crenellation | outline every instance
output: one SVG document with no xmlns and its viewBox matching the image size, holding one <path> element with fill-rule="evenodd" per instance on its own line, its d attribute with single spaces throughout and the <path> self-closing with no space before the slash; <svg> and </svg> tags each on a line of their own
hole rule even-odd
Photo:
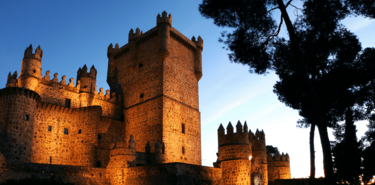
<svg viewBox="0 0 375 185">
<path fill-rule="evenodd" d="M 156 24 L 157 26 L 161 24 L 168 24 L 170 27 L 172 24 L 172 17 L 170 13 L 167 17 L 167 12 L 165 11 L 163 11 L 161 17 L 160 14 L 158 14 L 157 19 L 157 24 Z"/>
</svg>

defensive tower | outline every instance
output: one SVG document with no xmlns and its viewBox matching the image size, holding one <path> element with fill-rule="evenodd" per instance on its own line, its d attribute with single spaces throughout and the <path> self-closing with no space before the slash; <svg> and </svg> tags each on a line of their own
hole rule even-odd
<svg viewBox="0 0 375 185">
<path fill-rule="evenodd" d="M 90 72 L 88 74 L 86 63 L 81 70 L 81 67 L 77 72 L 77 87 L 79 87 L 79 91 L 80 95 L 79 96 L 81 105 L 80 106 L 80 107 L 84 107 L 91 106 L 93 102 L 94 98 L 94 93 L 96 89 L 96 80 L 97 72 L 94 66 L 94 65 L 90 68 Z"/>
<path fill-rule="evenodd" d="M 124 98 L 124 103 L 125 137 L 132 135 L 137 142 L 137 152 L 145 152 L 145 148 L 140 146 L 146 146 L 148 140 L 152 147 L 158 141 L 165 144 L 165 163 L 176 162 L 180 162 L 199 165 L 201 164 L 201 150 L 200 119 L 198 91 L 198 82 L 202 75 L 201 53 L 203 49 L 203 40 L 199 36 L 197 41 L 194 36 L 191 41 L 172 27 L 172 16 L 165 11 L 157 16 L 157 26 L 144 33 L 138 28 L 134 31 L 132 28 L 129 33 L 129 43 L 121 47 L 116 44 L 114 48 L 112 44 L 108 47 L 108 57 L 109 61 L 107 81 L 111 88 L 111 92 L 118 92 L 120 88 Z M 151 148 L 151 153 L 155 152 L 155 148 Z"/>
<path fill-rule="evenodd" d="M 225 130 L 221 123 L 218 132 L 219 149 L 218 156 L 218 160 L 216 166 L 221 167 L 222 171 L 222 177 L 224 184 L 250 184 L 251 161 L 249 160 L 251 157 L 251 152 L 249 142 L 249 138 L 247 128 L 247 124 L 244 125 L 245 129 L 242 128 L 242 125 L 239 120 L 236 126 L 237 130 L 236 134 L 233 131 L 233 127 L 230 121 L 227 127 L 227 133 L 225 136 Z"/>
<path fill-rule="evenodd" d="M 43 54 L 43 52 L 40 47 L 39 45 L 33 54 L 32 51 L 33 49 L 31 44 L 28 48 L 26 48 L 22 62 L 21 71 L 20 76 L 18 80 L 18 86 L 24 88 L 29 89 L 35 91 L 36 87 L 38 86 L 38 82 L 41 77 L 42 79 L 41 68 L 41 62 Z"/>
<path fill-rule="evenodd" d="M 252 170 L 251 168 L 252 174 L 252 182 L 259 181 L 261 185 L 262 184 L 268 184 L 267 169 L 267 157 L 266 146 L 265 135 L 264 130 L 260 131 L 257 129 L 255 133 L 255 135 L 250 129 L 249 134 L 249 140 L 252 144 L 252 152 L 253 156 L 252 161 Z"/>
<path fill-rule="evenodd" d="M 9 87 L 0 90 L 0 136 L 1 140 L 0 145 L 0 153 L 3 153 L 6 159 L 10 161 L 31 162 L 33 153 L 32 149 L 33 145 L 33 135 L 35 119 L 35 114 L 38 102 L 41 98 L 37 93 L 28 89 L 21 88 L 15 87 Z"/>
<path fill-rule="evenodd" d="M 270 155 L 268 155 L 267 164 L 268 162 L 268 177 L 269 181 L 273 181 L 276 179 L 290 179 L 291 177 L 290 168 L 290 164 L 289 157 L 288 153 L 284 154 L 283 152 L 281 155 L 278 153 L 274 156 Z"/>
</svg>

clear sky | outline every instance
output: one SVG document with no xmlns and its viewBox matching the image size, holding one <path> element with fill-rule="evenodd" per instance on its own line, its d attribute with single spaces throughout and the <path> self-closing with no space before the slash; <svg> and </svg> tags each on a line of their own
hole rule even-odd
<svg viewBox="0 0 375 185">
<path fill-rule="evenodd" d="M 138 27 L 144 32 L 156 26 L 156 16 L 165 10 L 173 16 L 172 26 L 189 38 L 200 35 L 204 39 L 203 60 L 203 76 L 199 83 L 199 92 L 202 132 L 202 165 L 212 166 L 212 162 L 216 161 L 217 143 L 217 130 L 221 122 L 226 127 L 229 121 L 236 123 L 239 119 L 242 123 L 246 120 L 250 130 L 263 129 L 266 135 L 266 144 L 278 147 L 280 151 L 289 153 L 292 177 L 309 177 L 309 129 L 296 128 L 296 121 L 300 118 L 297 111 L 290 108 L 279 102 L 277 97 L 273 92 L 273 86 L 279 78 L 271 72 L 267 76 L 262 75 L 250 74 L 248 67 L 230 62 L 222 44 L 218 42 L 220 32 L 228 29 L 218 27 L 213 24 L 213 20 L 203 18 L 198 11 L 198 7 L 202 0 L 195 0 L 99 1 L 75 1 L 71 0 L 61 1 L 5 1 L 0 1 L 0 88 L 5 88 L 8 73 L 16 70 L 19 74 L 24 51 L 31 43 L 35 49 L 40 44 L 44 54 L 42 59 L 43 77 L 46 70 L 50 70 L 51 74 L 58 73 L 59 81 L 64 74 L 68 79 L 72 77 L 76 80 L 76 73 L 79 67 L 95 65 L 98 71 L 97 80 L 97 88 L 110 89 L 106 83 L 107 67 L 107 48 L 110 43 L 118 43 L 120 47 L 127 43 L 129 30 Z M 374 35 L 375 21 L 359 17 L 351 17 L 342 22 L 359 37 L 362 47 L 375 47 L 375 40 Z M 318 131 L 316 131 L 316 163 L 317 177 L 323 176 L 323 161 Z M 356 123 L 358 130 L 358 138 L 366 131 L 366 122 Z M 285 26 L 280 35 L 287 38 Z M 274 16 L 279 20 L 279 13 L 276 9 Z M 295 1 L 295 5 L 301 7 L 300 1 Z M 293 9 L 289 10 L 294 21 Z"/>
</svg>

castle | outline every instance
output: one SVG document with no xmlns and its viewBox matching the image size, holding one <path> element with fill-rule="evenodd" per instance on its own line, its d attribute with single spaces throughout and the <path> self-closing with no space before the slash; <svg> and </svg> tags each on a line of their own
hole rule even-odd
<svg viewBox="0 0 375 185">
<path fill-rule="evenodd" d="M 43 179 L 54 175 L 64 181 L 80 184 L 109 184 L 113 185 L 136 184 L 239 184 L 265 185 L 270 184 L 276 179 L 287 179 L 291 177 L 288 153 L 284 155 L 267 156 L 264 132 L 256 130 L 255 134 L 248 130 L 247 123 L 237 123 L 235 134 L 232 124 L 228 124 L 226 134 L 222 124 L 218 130 L 218 158 L 213 167 L 201 166 L 201 130 L 198 91 L 198 82 L 202 76 L 202 59 L 203 41 L 201 37 L 189 39 L 172 27 L 172 16 L 165 12 L 157 16 L 157 26 L 144 33 L 138 29 L 129 31 L 129 43 L 121 47 L 110 44 L 108 48 L 108 67 L 107 80 L 110 90 L 104 92 L 102 87 L 97 93 L 96 80 L 97 71 L 93 65 L 89 71 L 86 65 L 78 69 L 76 83 L 71 77 L 68 83 L 65 75 L 59 81 L 57 72 L 51 77 L 48 70 L 43 77 L 41 66 L 43 51 L 39 46 L 34 53 L 31 44 L 25 51 L 19 78 L 17 72 L 9 73 L 6 88 L 0 89 L 0 183 L 10 178 L 25 178 L 33 175 Z"/>
</svg>

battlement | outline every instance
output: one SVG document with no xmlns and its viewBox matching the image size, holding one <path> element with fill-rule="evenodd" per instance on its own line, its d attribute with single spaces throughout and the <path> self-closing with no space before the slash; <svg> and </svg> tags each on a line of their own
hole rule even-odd
<svg viewBox="0 0 375 185">
<path fill-rule="evenodd" d="M 16 70 L 13 74 L 12 76 L 11 73 L 12 72 L 9 72 L 7 80 L 6 87 L 17 87 L 17 81 L 18 83 L 17 78 L 18 75 Z"/>
<path fill-rule="evenodd" d="M 31 98 L 37 101 L 40 101 L 41 99 L 41 98 L 38 93 L 37 93 L 34 91 L 28 89 L 16 87 L 7 87 L 0 90 L 0 97 L 5 96 L 21 95 L 24 96 Z"/>
<path fill-rule="evenodd" d="M 138 37 L 144 34 L 143 33 L 143 32 L 139 30 L 141 29 L 137 28 L 134 34 L 134 30 L 132 29 L 129 31 L 128 42 L 130 42 L 134 40 Z M 116 46 L 118 49 L 118 44 Z"/>
<path fill-rule="evenodd" d="M 200 48 L 198 49 L 203 50 L 203 40 L 199 35 L 197 41 L 196 38 L 193 36 L 191 40 L 196 44 L 197 48 Z"/>
<path fill-rule="evenodd" d="M 226 131 L 221 123 L 218 131 L 219 147 L 225 145 L 230 145 L 235 144 L 233 145 L 240 144 L 249 144 L 249 138 L 247 129 L 248 129 L 246 121 L 245 121 L 244 126 L 244 128 L 239 120 L 236 126 L 236 133 L 233 132 L 233 127 L 230 121 L 228 124 L 227 129 L 227 134 L 223 133 Z"/>
<path fill-rule="evenodd" d="M 170 26 L 172 25 L 172 17 L 170 13 L 167 18 L 167 12 L 165 11 L 163 11 L 161 17 L 160 14 L 158 14 L 157 19 L 157 26 L 158 26 L 162 24 L 166 24 Z"/>
<path fill-rule="evenodd" d="M 26 49 L 24 55 L 23 60 L 28 59 L 35 59 L 39 61 L 41 61 L 42 60 L 43 52 L 40 47 L 39 45 L 35 51 L 35 53 L 32 53 L 33 49 L 32 44 L 29 44 L 31 45 L 27 48 Z"/>
<path fill-rule="evenodd" d="M 289 156 L 287 152 L 286 154 L 282 153 L 281 156 L 278 152 L 276 155 L 272 156 L 273 155 L 268 155 L 267 157 L 267 161 L 271 162 L 274 161 L 284 161 L 289 162 Z"/>
<path fill-rule="evenodd" d="M 90 77 L 94 79 L 96 79 L 97 74 L 97 70 L 95 68 L 93 64 L 91 68 L 90 67 L 90 72 L 87 72 L 87 68 L 88 69 L 86 65 L 86 63 L 81 70 L 81 68 L 78 69 L 77 74 L 77 78 L 78 80 L 83 77 Z"/>
<path fill-rule="evenodd" d="M 102 107 L 100 106 L 94 106 L 84 107 L 73 109 L 66 107 L 44 102 L 39 102 L 36 107 L 43 110 L 52 111 L 55 113 L 62 113 L 69 114 L 76 113 L 97 112 L 96 114 L 100 115 L 102 111 Z"/>
<path fill-rule="evenodd" d="M 265 140 L 265 134 L 263 130 L 261 131 L 260 131 L 257 129 L 255 133 L 255 135 L 250 129 L 249 132 L 249 140 L 250 142 L 258 140 Z"/>
<path fill-rule="evenodd" d="M 39 79 L 39 82 L 43 84 L 55 87 L 61 89 L 69 90 L 70 91 L 79 93 L 79 87 L 75 87 L 73 82 L 74 80 L 74 78 L 70 78 L 69 81 L 69 82 L 67 85 L 66 76 L 64 75 L 62 76 L 60 82 L 58 79 L 58 73 L 55 73 L 53 78 L 51 81 L 50 72 L 51 71 L 47 70 L 44 77 Z"/>
</svg>

